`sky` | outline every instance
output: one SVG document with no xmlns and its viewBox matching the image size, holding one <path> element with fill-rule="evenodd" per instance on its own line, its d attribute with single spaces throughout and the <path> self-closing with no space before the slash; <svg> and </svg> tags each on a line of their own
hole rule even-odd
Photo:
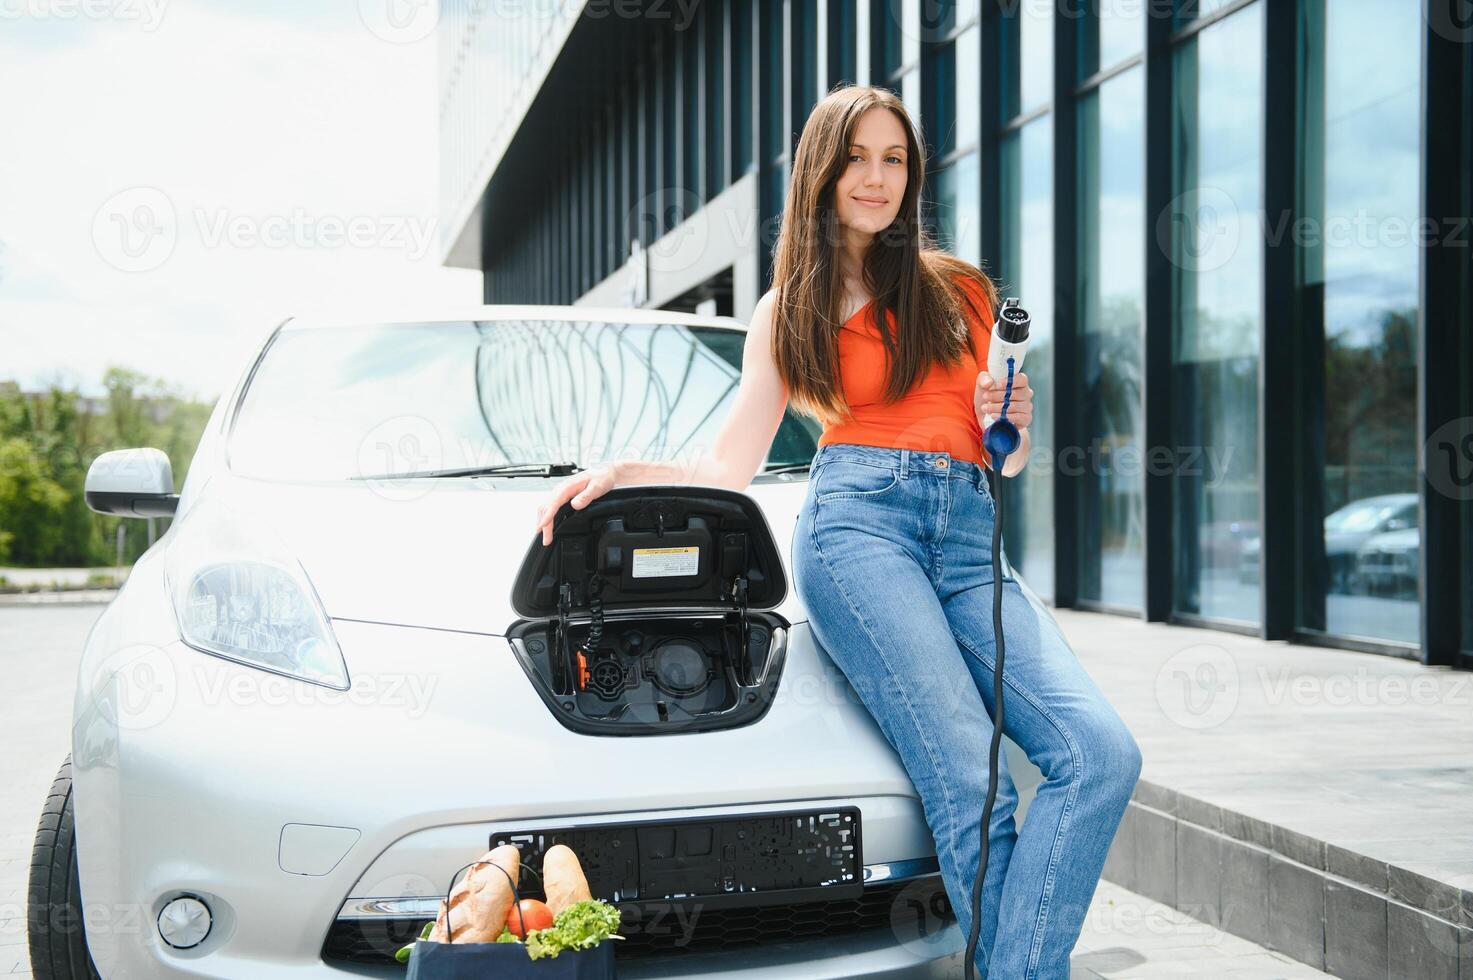
<svg viewBox="0 0 1473 980">
<path fill-rule="evenodd" d="M 223 394 L 267 335 L 284 317 L 343 307 L 477 305 L 482 294 L 479 271 L 443 268 L 437 208 L 438 134 L 433 0 L 363 0 L 325 4 L 164 0 L 0 0 L 0 173 L 0 377 L 32 390 L 54 383 L 95 396 L 108 366 L 127 366 L 204 402 Z"/>
</svg>

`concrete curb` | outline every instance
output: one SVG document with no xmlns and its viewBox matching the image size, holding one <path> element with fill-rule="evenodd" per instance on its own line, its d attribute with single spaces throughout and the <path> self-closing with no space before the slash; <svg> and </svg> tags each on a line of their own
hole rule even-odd
<svg viewBox="0 0 1473 980">
<path fill-rule="evenodd" d="M 1107 859 L 1102 877 L 1224 930 L 1339 977 L 1426 976 L 1456 979 L 1473 976 L 1473 893 L 1367 857 L 1280 826 L 1222 808 L 1157 784 L 1140 780 Z"/>
</svg>

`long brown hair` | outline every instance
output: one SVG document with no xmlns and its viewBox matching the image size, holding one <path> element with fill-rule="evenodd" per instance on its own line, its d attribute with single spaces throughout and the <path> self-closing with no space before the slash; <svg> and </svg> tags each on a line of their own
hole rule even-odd
<svg viewBox="0 0 1473 980">
<path fill-rule="evenodd" d="M 972 264 L 938 249 L 921 220 L 920 203 L 925 165 L 924 150 L 916 126 L 897 94 L 877 86 L 847 85 L 834 88 L 812 109 L 799 138 L 774 259 L 773 357 L 794 407 L 823 421 L 835 421 L 851 415 L 838 373 L 838 333 L 843 324 L 845 291 L 838 257 L 841 232 L 835 207 L 835 185 L 847 165 L 857 120 L 867 111 L 880 106 L 896 114 L 906 132 L 908 180 L 895 221 L 876 234 L 863 259 L 864 282 L 875 302 L 865 314 L 874 321 L 887 352 L 888 378 L 884 399 L 888 405 L 903 395 L 936 364 L 956 365 L 965 346 L 975 356 L 962 304 L 977 318 L 986 318 L 959 283 L 963 278 L 978 284 L 992 311 L 997 308 L 997 289 L 989 276 Z M 893 314 L 899 337 L 893 336 L 885 313 Z"/>
</svg>

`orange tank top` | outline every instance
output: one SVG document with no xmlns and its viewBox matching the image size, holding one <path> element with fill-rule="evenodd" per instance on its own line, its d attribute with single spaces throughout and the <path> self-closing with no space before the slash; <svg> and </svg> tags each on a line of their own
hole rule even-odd
<svg viewBox="0 0 1473 980">
<path fill-rule="evenodd" d="M 872 314 L 873 300 L 850 318 L 839 330 L 839 370 L 843 390 L 851 408 L 853 419 L 826 424 L 818 441 L 820 447 L 832 443 L 850 443 L 933 452 L 944 451 L 954 457 L 990 467 L 973 403 L 977 375 L 984 371 L 994 316 L 980 287 L 964 278 L 961 285 L 985 313 L 985 321 L 974 318 L 964 304 L 961 312 L 971 320 L 970 326 L 980 362 L 964 348 L 960 363 L 954 366 L 933 365 L 930 371 L 895 403 L 887 405 L 882 401 L 886 380 L 885 347 Z M 885 311 L 892 334 L 896 332 L 894 315 Z"/>
</svg>

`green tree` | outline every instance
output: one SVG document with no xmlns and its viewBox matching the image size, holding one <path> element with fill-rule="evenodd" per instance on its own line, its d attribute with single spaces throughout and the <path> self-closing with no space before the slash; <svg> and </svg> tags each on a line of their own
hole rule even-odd
<svg viewBox="0 0 1473 980">
<path fill-rule="evenodd" d="M 112 565 L 116 560 L 114 543 L 120 523 L 125 529 L 124 563 L 131 564 L 149 545 L 145 521 L 96 515 L 85 503 L 84 488 L 87 470 L 96 457 L 108 450 L 149 446 L 161 449 L 170 459 L 177 492 L 192 461 L 194 451 L 213 406 L 191 400 L 164 383 L 124 368 L 113 367 L 104 372 L 102 400 L 87 399 L 54 383 L 41 393 L 22 392 L 14 382 L 0 382 L 0 560 L 19 565 L 68 566 Z M 167 519 L 155 521 L 160 535 L 167 527 Z"/>
</svg>

